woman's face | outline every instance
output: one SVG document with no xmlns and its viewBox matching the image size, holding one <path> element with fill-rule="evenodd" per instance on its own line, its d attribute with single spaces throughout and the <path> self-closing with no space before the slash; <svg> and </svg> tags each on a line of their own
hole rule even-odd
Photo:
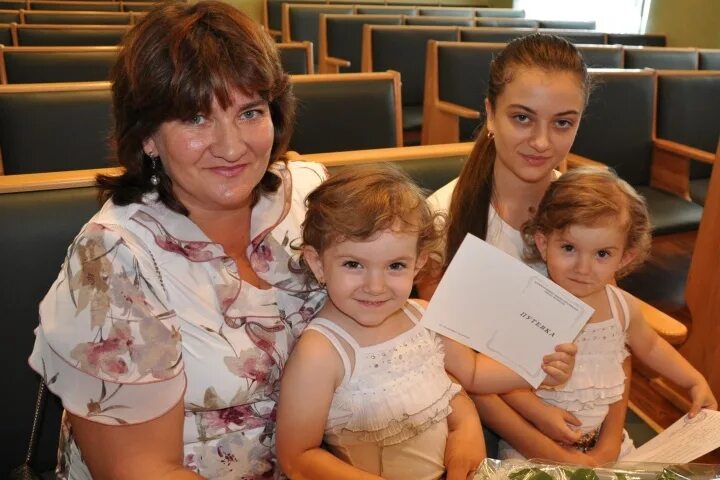
<svg viewBox="0 0 720 480">
<path fill-rule="evenodd" d="M 566 156 L 574 140 L 579 124 L 584 105 L 584 93 L 577 74 L 569 72 L 547 72 L 539 68 L 522 69 L 518 68 L 513 73 L 512 79 L 497 98 L 495 108 L 486 100 L 487 124 L 489 131 L 494 133 L 496 156 L 495 170 L 504 169 L 524 182 L 536 182 L 547 178 Z"/>
<path fill-rule="evenodd" d="M 191 215 L 250 207 L 253 189 L 260 181 L 267 169 L 274 138 L 273 124 L 267 102 L 256 93 L 251 95 L 236 90 L 232 93 L 230 106 L 224 111 L 214 99 L 210 112 L 196 115 L 189 121 L 175 120 L 162 123 L 154 134 L 146 139 L 143 146 L 145 153 L 152 155 L 159 155 L 163 166 L 173 183 L 173 192 L 177 198 L 189 211 Z"/>
</svg>

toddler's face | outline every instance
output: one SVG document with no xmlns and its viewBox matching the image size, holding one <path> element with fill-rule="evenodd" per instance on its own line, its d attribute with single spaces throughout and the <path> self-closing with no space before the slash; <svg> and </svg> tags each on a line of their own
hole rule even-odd
<svg viewBox="0 0 720 480">
<path fill-rule="evenodd" d="M 306 255 L 306 259 L 317 279 L 326 284 L 328 294 L 335 307 L 360 325 L 368 327 L 377 326 L 402 307 L 410 296 L 415 276 L 424 262 L 418 258 L 417 250 L 418 238 L 417 233 L 403 233 L 385 229 L 366 241 L 347 240 L 331 244 L 321 255 Z"/>
<path fill-rule="evenodd" d="M 627 233 L 621 224 L 609 222 L 594 226 L 572 225 L 564 230 L 557 230 L 548 235 L 537 233 L 535 238 L 537 247 L 547 265 L 550 278 L 556 283 L 577 297 L 582 298 L 603 290 L 605 285 L 614 283 L 616 273 L 633 259 L 634 252 L 625 248 Z"/>
</svg>

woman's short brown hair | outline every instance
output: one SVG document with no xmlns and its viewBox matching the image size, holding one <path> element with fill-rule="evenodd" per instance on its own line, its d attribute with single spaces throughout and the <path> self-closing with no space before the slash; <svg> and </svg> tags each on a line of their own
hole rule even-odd
<svg viewBox="0 0 720 480">
<path fill-rule="evenodd" d="M 569 170 L 552 183 L 542 198 L 534 218 L 523 226 L 523 234 L 526 246 L 526 259 L 531 261 L 540 260 L 540 254 L 534 240 L 536 231 L 548 236 L 554 231 L 562 231 L 573 225 L 592 226 L 609 222 L 624 230 L 626 235 L 625 248 L 635 250 L 636 254 L 632 261 L 616 274 L 616 278 L 620 278 L 628 274 L 644 262 L 649 254 L 651 246 L 651 227 L 647 206 L 644 198 L 631 186 L 610 170 L 590 167 L 580 167 Z"/>
<path fill-rule="evenodd" d="M 271 152 L 270 164 L 281 159 L 290 139 L 296 109 L 288 76 L 283 70 L 273 41 L 260 25 L 232 6 L 216 1 L 202 1 L 193 5 L 171 1 L 162 3 L 146 15 L 123 39 L 118 59 L 111 73 L 114 122 L 112 139 L 117 160 L 126 172 L 119 177 L 99 176 L 102 199 L 112 198 L 115 203 L 122 205 L 141 201 L 142 195 L 155 189 L 149 180 L 152 173 L 151 161 L 143 151 L 143 141 L 153 134 L 163 122 L 174 120 L 188 120 L 197 114 L 210 112 L 214 98 L 223 109 L 230 105 L 232 90 L 237 89 L 249 94 L 257 93 L 268 102 L 274 129 L 274 142 Z M 172 193 L 172 180 L 160 169 L 159 199 L 172 209 L 183 214 L 188 212 Z M 280 180 L 268 171 L 254 191 L 254 202 L 262 192 L 276 191 Z"/>
</svg>

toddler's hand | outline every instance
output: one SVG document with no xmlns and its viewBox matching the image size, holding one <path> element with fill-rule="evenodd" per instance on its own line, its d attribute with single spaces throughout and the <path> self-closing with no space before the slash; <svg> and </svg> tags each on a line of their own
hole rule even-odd
<svg viewBox="0 0 720 480">
<path fill-rule="evenodd" d="M 560 443 L 571 445 L 580 440 L 582 436 L 581 432 L 571 429 L 569 424 L 579 427 L 583 424 L 577 417 L 565 410 L 552 405 L 545 405 L 541 414 L 533 422 L 540 431 L 553 440 Z"/>
<path fill-rule="evenodd" d="M 572 343 L 566 343 L 555 346 L 555 353 L 550 354 L 543 357 L 543 370 L 547 375 L 542 384 L 544 386 L 551 387 L 564 384 L 570 377 L 574 368 L 575 360 L 575 356 L 577 352 L 577 346 Z"/>
<path fill-rule="evenodd" d="M 689 412 L 688 417 L 692 418 L 699 413 L 702 408 L 706 408 L 712 410 L 718 410 L 718 403 L 712 392 L 710 387 L 706 380 L 702 377 L 702 381 L 691 387 L 690 394 L 692 401 L 692 405 Z"/>
</svg>

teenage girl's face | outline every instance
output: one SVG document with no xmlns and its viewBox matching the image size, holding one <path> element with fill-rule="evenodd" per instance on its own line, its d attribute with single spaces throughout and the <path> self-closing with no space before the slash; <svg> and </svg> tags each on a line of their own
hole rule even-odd
<svg viewBox="0 0 720 480">
<path fill-rule="evenodd" d="M 535 241 L 543 259 L 547 265 L 549 277 L 556 283 L 580 299 L 604 290 L 605 286 L 614 282 L 617 272 L 627 265 L 635 256 L 635 251 L 625 248 L 627 234 L 620 222 L 607 221 L 594 226 L 572 225 L 564 230 L 557 230 L 547 235 L 536 233 Z"/>
<path fill-rule="evenodd" d="M 575 138 L 584 106 L 584 93 L 578 76 L 570 72 L 549 72 L 536 68 L 516 68 L 512 74 L 512 79 L 497 98 L 495 108 L 486 100 L 487 124 L 489 131 L 494 133 L 496 152 L 495 170 L 505 170 L 523 181 L 532 183 L 547 179 L 567 155 Z"/>
<path fill-rule="evenodd" d="M 417 255 L 418 234 L 386 230 L 365 241 L 348 240 L 334 243 L 324 250 L 320 256 L 312 249 L 305 251 L 305 259 L 318 280 L 325 283 L 330 301 L 339 312 L 364 327 L 373 327 L 381 325 L 387 318 L 401 309 L 410 296 L 414 278 L 424 262 Z"/>
</svg>

